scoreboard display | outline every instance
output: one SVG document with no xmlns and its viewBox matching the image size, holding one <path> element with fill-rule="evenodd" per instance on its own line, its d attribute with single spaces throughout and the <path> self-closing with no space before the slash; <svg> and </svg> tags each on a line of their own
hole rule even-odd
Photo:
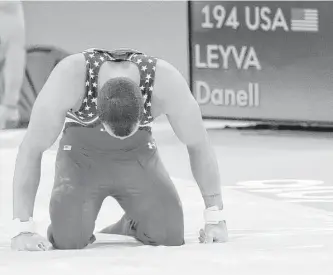
<svg viewBox="0 0 333 275">
<path fill-rule="evenodd" d="M 252 2 L 226 1 L 190 1 L 188 10 L 189 14 L 190 82 L 192 92 L 200 106 L 203 116 L 207 118 L 242 119 L 249 120 L 318 123 L 333 124 L 333 15 L 333 2 L 309 1 Z"/>
</svg>

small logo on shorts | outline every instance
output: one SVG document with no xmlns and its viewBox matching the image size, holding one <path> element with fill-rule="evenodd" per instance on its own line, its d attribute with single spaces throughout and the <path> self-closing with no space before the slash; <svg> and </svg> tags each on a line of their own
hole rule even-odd
<svg viewBox="0 0 333 275">
<path fill-rule="evenodd" d="M 65 150 L 70 151 L 72 147 L 73 146 L 68 145 L 64 145 L 63 150 Z"/>
</svg>

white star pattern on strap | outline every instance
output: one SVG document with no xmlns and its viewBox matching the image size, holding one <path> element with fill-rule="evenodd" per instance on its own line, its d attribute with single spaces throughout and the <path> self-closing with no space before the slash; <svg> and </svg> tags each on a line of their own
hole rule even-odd
<svg viewBox="0 0 333 275">
<path fill-rule="evenodd" d="M 104 61 L 115 60 L 113 53 L 98 49 L 91 49 L 91 50 L 83 52 L 85 56 L 87 68 L 86 75 L 86 96 L 81 107 L 78 112 L 69 111 L 69 117 L 72 119 L 82 125 L 88 125 L 98 120 L 97 107 L 97 102 L 98 76 L 99 70 Z M 151 126 L 150 125 L 153 119 L 151 112 L 151 94 L 153 90 L 156 66 L 155 67 L 157 59 L 140 53 L 132 53 L 129 50 L 127 60 L 131 61 L 137 65 L 140 72 L 140 89 L 143 95 L 145 101 L 144 106 L 144 113 L 140 128 L 151 130 Z"/>
<path fill-rule="evenodd" d="M 149 149 L 155 149 L 156 147 L 156 146 L 155 142 L 149 142 L 148 145 Z"/>
<path fill-rule="evenodd" d="M 141 128 L 143 129 L 144 128 L 151 129 L 150 125 L 153 120 L 153 117 L 151 115 L 151 94 L 153 90 L 153 88 L 156 66 L 156 58 L 148 57 L 146 56 L 142 57 L 143 55 L 136 57 L 140 59 L 141 67 L 140 66 L 141 71 L 145 73 L 145 74 L 141 76 L 140 88 L 144 96 L 145 103 L 144 107 L 144 117 L 141 123 Z M 134 62 L 138 64 L 138 60 L 133 60 Z"/>
</svg>

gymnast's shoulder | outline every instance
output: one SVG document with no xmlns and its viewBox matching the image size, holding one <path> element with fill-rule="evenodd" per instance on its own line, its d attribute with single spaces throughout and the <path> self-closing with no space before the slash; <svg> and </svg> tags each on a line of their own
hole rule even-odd
<svg viewBox="0 0 333 275">
<path fill-rule="evenodd" d="M 53 98 L 54 101 L 58 101 L 56 99 L 60 98 L 62 103 L 61 105 L 65 105 L 66 108 L 70 109 L 76 106 L 77 102 L 82 100 L 84 93 L 84 86 L 86 74 L 85 61 L 84 55 L 79 53 L 80 54 L 73 54 L 66 57 L 59 62 L 52 71 L 41 91 L 39 97 L 43 97 L 44 94 L 48 98 Z"/>
<path fill-rule="evenodd" d="M 156 65 L 155 85 L 154 89 L 155 97 L 158 97 L 159 100 L 165 103 L 162 105 L 168 105 L 173 108 L 179 108 L 175 105 L 180 105 L 191 100 L 191 93 L 189 87 L 185 78 L 177 68 L 172 64 L 162 59 L 158 59 Z"/>
<path fill-rule="evenodd" d="M 59 62 L 55 67 L 52 72 L 50 76 L 51 79 L 55 77 L 57 82 L 63 82 L 63 84 L 68 85 L 75 85 L 76 82 L 77 84 L 82 86 L 82 81 L 85 81 L 86 73 L 85 56 L 81 53 L 75 53 L 77 54 L 72 54 L 66 57 Z"/>
</svg>

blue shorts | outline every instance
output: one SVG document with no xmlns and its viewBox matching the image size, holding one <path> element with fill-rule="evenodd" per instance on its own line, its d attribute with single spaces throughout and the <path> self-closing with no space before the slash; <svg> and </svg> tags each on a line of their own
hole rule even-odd
<svg viewBox="0 0 333 275">
<path fill-rule="evenodd" d="M 140 131 L 130 138 L 131 145 L 124 148 L 101 148 L 101 142 L 88 144 L 75 137 L 72 130 L 62 136 L 56 160 L 55 180 L 50 205 L 51 224 L 49 228 L 49 236 L 55 248 L 62 249 L 78 249 L 83 248 L 90 243 L 95 226 L 96 219 L 105 198 L 110 196 L 117 200 L 127 216 L 135 225 L 134 237 L 143 243 L 149 245 L 161 245 L 174 246 L 184 244 L 184 226 L 182 206 L 179 197 L 172 181 L 162 162 L 150 133 L 144 131 Z M 78 136 L 82 136 L 84 132 Z"/>
</svg>

